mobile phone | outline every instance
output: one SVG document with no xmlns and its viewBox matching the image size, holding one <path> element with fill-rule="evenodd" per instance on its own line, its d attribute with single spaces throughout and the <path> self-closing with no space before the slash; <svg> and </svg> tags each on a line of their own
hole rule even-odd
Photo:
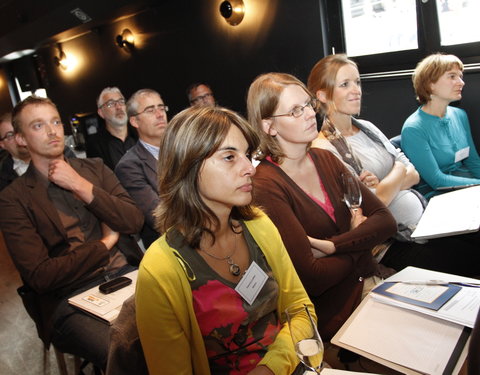
<svg viewBox="0 0 480 375">
<path fill-rule="evenodd" d="M 106 294 L 112 293 L 131 284 L 132 280 L 127 277 L 123 276 L 111 280 L 100 285 L 99 289 L 101 293 Z"/>
</svg>

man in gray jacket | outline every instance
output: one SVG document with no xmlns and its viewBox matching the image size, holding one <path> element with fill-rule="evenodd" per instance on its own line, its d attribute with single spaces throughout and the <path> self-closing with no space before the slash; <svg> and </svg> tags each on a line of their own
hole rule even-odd
<svg viewBox="0 0 480 375">
<path fill-rule="evenodd" d="M 145 223 L 140 236 L 146 249 L 152 242 L 157 239 L 159 235 L 155 228 L 153 213 L 159 202 L 157 183 L 157 163 L 160 143 L 167 124 L 167 115 L 168 107 L 164 103 L 159 93 L 150 89 L 141 89 L 133 94 L 127 103 L 127 112 L 131 125 L 136 128 L 139 136 L 139 141 L 124 155 L 115 168 L 115 173 L 124 187 L 134 200 L 145 216 Z"/>
</svg>

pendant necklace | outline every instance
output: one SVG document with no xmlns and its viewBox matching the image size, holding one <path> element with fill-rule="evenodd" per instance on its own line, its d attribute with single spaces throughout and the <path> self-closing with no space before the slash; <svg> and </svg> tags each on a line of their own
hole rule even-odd
<svg viewBox="0 0 480 375">
<path fill-rule="evenodd" d="M 221 260 L 222 261 L 226 260 L 229 266 L 229 270 L 231 274 L 235 276 L 239 276 L 240 274 L 240 266 L 233 261 L 232 256 L 235 254 L 237 246 L 237 238 L 235 234 L 234 244 L 234 248 L 233 252 L 225 257 L 219 257 L 215 255 L 211 254 L 203 249 L 199 249 L 209 256 L 217 260 Z"/>
</svg>

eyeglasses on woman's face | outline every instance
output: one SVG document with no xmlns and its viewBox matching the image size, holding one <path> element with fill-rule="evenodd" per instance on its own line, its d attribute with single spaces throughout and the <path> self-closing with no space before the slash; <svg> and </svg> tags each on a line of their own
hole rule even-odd
<svg viewBox="0 0 480 375">
<path fill-rule="evenodd" d="M 295 107 L 287 113 L 283 114 L 275 115 L 270 116 L 270 118 L 281 117 L 286 117 L 284 116 L 298 118 L 302 116 L 304 114 L 305 108 L 309 107 L 313 109 L 315 111 L 317 107 L 318 101 L 316 98 L 311 98 L 305 105 L 301 106 L 297 106 Z"/>
</svg>

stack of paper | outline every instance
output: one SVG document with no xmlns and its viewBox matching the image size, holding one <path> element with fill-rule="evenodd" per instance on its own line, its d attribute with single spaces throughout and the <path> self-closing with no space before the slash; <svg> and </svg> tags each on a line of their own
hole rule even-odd
<svg viewBox="0 0 480 375">
<path fill-rule="evenodd" d="M 452 287 L 446 282 L 475 283 L 479 280 L 411 267 L 407 268 L 387 279 L 391 284 L 380 290 L 398 293 L 402 298 L 393 298 L 384 294 L 370 293 L 333 338 L 331 342 L 406 374 L 457 374 L 466 356 L 466 343 L 473 325 L 480 305 L 480 288 L 463 287 L 458 291 L 458 287 Z M 439 304 L 435 302 L 438 297 L 450 290 L 457 290 L 449 299 Z M 417 299 L 423 303 L 406 303 L 407 299 Z M 430 306 L 418 306 L 425 303 Z M 443 285 L 426 285 L 439 283 Z M 398 285 L 391 290 L 392 285 Z M 434 308 L 428 308 L 437 304 Z"/>
<path fill-rule="evenodd" d="M 392 368 L 396 369 L 404 373 L 409 373 L 395 366 L 396 364 L 408 369 L 425 374 L 438 375 L 453 373 L 453 368 L 458 359 L 459 353 L 455 353 L 455 349 L 460 341 L 462 349 L 468 336 L 463 337 L 464 327 L 419 313 L 380 303 L 369 297 L 362 305 L 361 309 L 352 320 L 347 321 L 348 326 L 343 330 L 339 331 L 332 342 Z"/>
<path fill-rule="evenodd" d="M 404 296 L 413 293 L 418 295 L 418 299 L 423 298 L 419 291 L 436 301 L 441 298 L 445 289 L 461 289 L 437 309 L 433 309 L 426 307 L 397 298 L 390 298 L 378 293 L 372 293 L 372 297 L 377 301 L 388 304 L 415 311 L 462 325 L 468 327 L 473 328 L 480 306 L 480 288 L 476 287 L 459 287 L 455 285 L 428 285 L 442 282 L 449 283 L 467 284 L 473 282 L 480 282 L 479 280 L 434 271 L 426 270 L 414 267 L 408 267 L 385 280 L 385 283 L 398 283 L 399 289 Z"/>
<path fill-rule="evenodd" d="M 407 302 L 402 301 L 395 299 L 373 292 L 372 295 L 373 299 L 383 303 L 415 311 L 462 325 L 473 328 L 480 305 L 480 288 L 474 288 L 464 287 L 437 310 L 431 309 Z M 428 294 L 428 289 L 434 289 L 438 287 L 428 285 L 424 286 L 420 286 L 400 284 L 405 287 L 403 293 L 409 294 L 413 291 L 420 289 L 425 289 Z M 433 296 L 438 296 L 437 292 L 433 292 Z"/>
</svg>

